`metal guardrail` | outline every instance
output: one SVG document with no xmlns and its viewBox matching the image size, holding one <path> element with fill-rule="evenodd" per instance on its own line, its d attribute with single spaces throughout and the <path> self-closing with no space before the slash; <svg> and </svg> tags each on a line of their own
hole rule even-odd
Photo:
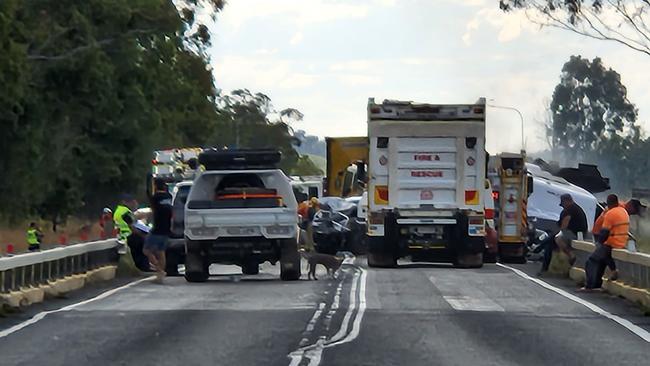
<svg viewBox="0 0 650 366">
<path fill-rule="evenodd" d="M 0 258 L 0 293 L 6 293 L 19 290 L 26 287 L 35 287 L 51 281 L 86 272 L 118 261 L 118 256 L 116 248 L 118 242 L 114 239 L 99 241 L 78 244 L 41 251 Z"/>
<path fill-rule="evenodd" d="M 618 280 L 630 286 L 642 289 L 650 290 L 650 254 L 629 251 L 624 249 L 616 249 L 612 251 L 612 255 L 616 262 L 619 274 Z M 595 249 L 595 244 L 589 242 L 579 241 L 574 241 L 572 244 L 577 251 L 577 259 L 576 267 L 583 268 L 589 256 Z"/>
</svg>

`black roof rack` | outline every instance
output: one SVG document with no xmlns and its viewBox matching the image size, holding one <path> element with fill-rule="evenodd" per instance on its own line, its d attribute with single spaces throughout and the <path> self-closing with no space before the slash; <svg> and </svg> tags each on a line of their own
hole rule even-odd
<svg viewBox="0 0 650 366">
<path fill-rule="evenodd" d="M 281 152 L 273 149 L 237 149 L 235 150 L 210 148 L 212 149 L 205 149 L 199 156 L 199 162 L 204 166 L 206 170 L 236 170 L 259 169 L 276 169 L 281 160 Z"/>
</svg>

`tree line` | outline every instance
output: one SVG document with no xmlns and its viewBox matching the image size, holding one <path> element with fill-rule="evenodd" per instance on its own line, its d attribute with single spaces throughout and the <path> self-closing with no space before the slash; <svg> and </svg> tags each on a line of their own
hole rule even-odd
<svg viewBox="0 0 650 366">
<path fill-rule="evenodd" d="M 644 132 L 638 119 L 638 108 L 627 98 L 627 90 L 616 70 L 606 67 L 600 58 L 589 60 L 574 54 L 563 66 L 559 82 L 554 91 L 545 122 L 546 132 L 550 148 L 554 154 L 573 164 L 578 161 L 597 164 L 603 173 L 609 177 L 613 190 L 628 195 L 632 188 L 650 188 L 650 140 Z M 506 12 L 524 12 L 528 20 L 542 27 L 549 27 L 563 30 L 588 38 L 616 44 L 643 57 L 650 56 L 650 0 L 498 0 L 499 7 Z"/>
<path fill-rule="evenodd" d="M 239 89 L 224 96 L 216 87 L 206 50 L 210 45 L 210 33 L 207 26 L 199 21 L 197 12 L 216 14 L 225 6 L 223 0 L 191 0 L 187 1 L 151 0 L 1 0 L 0 5 L 0 187 L 0 219 L 19 220 L 36 216 L 56 222 L 63 220 L 69 215 L 96 215 L 103 206 L 114 203 L 121 192 L 143 193 L 153 149 L 183 146 L 278 147 L 284 154 L 283 168 L 289 173 L 315 174 L 319 170 L 295 150 L 300 140 L 294 137 L 290 123 L 303 118 L 295 108 L 276 111 L 267 95 Z"/>
</svg>

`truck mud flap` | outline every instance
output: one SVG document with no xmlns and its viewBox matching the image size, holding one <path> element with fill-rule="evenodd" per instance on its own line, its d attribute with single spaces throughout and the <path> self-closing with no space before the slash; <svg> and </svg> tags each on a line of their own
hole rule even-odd
<svg viewBox="0 0 650 366">
<path fill-rule="evenodd" d="M 485 238 L 481 236 L 480 237 L 468 236 L 468 217 L 462 213 L 458 212 L 456 215 L 457 224 L 454 233 L 454 243 L 453 247 L 455 252 L 458 254 L 472 254 L 483 253 L 485 249 Z"/>
</svg>

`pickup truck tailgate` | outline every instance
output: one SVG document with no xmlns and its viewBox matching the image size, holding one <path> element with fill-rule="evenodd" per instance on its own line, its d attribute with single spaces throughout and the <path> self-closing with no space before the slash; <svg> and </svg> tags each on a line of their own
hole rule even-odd
<svg viewBox="0 0 650 366">
<path fill-rule="evenodd" d="M 295 237 L 297 233 L 298 216 L 295 210 L 286 208 L 262 208 L 258 209 L 234 209 L 186 210 L 185 223 L 185 235 L 192 240 L 216 239 L 222 237 L 257 237 L 262 236 L 270 239 Z"/>
</svg>

